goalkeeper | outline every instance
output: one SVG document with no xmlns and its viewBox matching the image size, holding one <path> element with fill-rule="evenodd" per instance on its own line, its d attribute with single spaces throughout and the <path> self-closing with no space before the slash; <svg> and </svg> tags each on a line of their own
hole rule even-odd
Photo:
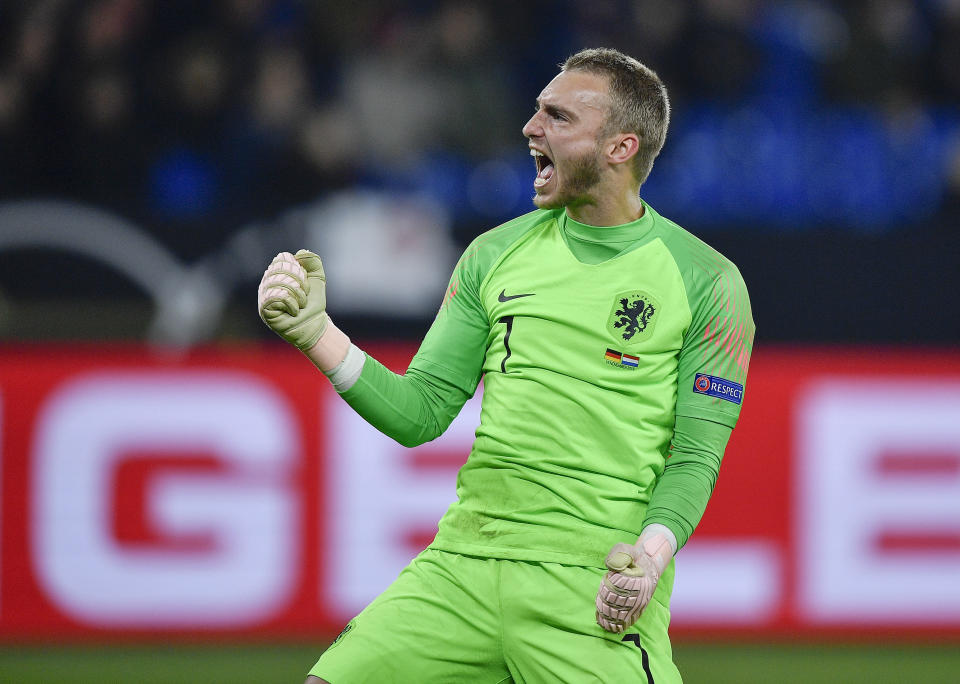
<svg viewBox="0 0 960 684">
<path fill-rule="evenodd" d="M 537 99 L 537 110 L 522 130 L 536 165 L 534 211 L 478 236 L 460 258 L 435 320 L 404 376 L 395 374 L 356 347 L 326 314 L 325 280 L 320 257 L 306 251 L 279 254 L 265 271 L 258 297 L 261 317 L 276 333 L 302 350 L 331 381 L 344 400 L 373 426 L 404 445 L 412 447 L 440 436 L 483 379 L 481 419 L 469 457 L 457 476 L 457 499 L 442 518 L 436 538 L 344 631 L 310 671 L 308 680 L 347 684 L 359 682 L 680 682 L 667 633 L 675 559 L 701 518 L 718 475 L 722 454 L 740 411 L 755 329 L 746 288 L 734 264 L 650 207 L 638 194 L 665 140 L 670 112 L 666 90 L 654 71 L 612 49 L 590 49 L 571 56 Z"/>
</svg>

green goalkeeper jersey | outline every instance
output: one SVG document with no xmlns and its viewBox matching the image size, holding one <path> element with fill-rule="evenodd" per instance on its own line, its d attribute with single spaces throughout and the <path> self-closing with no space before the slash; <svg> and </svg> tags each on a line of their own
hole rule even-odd
<svg viewBox="0 0 960 684">
<path fill-rule="evenodd" d="M 732 428 L 739 416 L 754 330 L 746 288 L 736 267 L 726 258 L 646 205 L 643 217 L 628 225 L 598 228 L 577 224 L 561 210 L 537 210 L 478 236 L 459 260 L 439 312 L 403 379 L 414 384 L 403 389 L 395 376 L 368 357 L 359 381 L 342 395 L 370 422 L 404 444 L 415 444 L 440 434 L 484 379 L 481 419 L 469 457 L 457 476 L 457 499 L 442 518 L 433 548 L 471 555 L 602 567 L 603 559 L 614 543 L 635 541 L 644 524 L 647 505 L 666 465 L 677 417 L 697 418 Z"/>
</svg>

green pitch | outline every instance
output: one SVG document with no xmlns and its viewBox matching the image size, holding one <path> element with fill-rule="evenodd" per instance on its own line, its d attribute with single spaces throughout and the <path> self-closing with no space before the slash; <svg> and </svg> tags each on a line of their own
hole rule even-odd
<svg viewBox="0 0 960 684">
<path fill-rule="evenodd" d="M 0 645 L 0 683 L 23 684 L 64 681 L 95 684 L 225 683 L 300 684 L 323 647 L 315 644 L 243 644 L 237 645 L 35 646 Z M 816 683 L 821 684 L 846 684 L 896 682 L 952 683 L 960 680 L 960 644 L 924 645 L 814 645 L 699 643 L 675 643 L 675 658 L 686 684 Z"/>
</svg>

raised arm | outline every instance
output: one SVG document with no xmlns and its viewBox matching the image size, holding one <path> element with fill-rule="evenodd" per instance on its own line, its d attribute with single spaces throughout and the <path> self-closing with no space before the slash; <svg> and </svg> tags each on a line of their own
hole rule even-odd
<svg viewBox="0 0 960 684">
<path fill-rule="evenodd" d="M 334 324 L 326 312 L 326 282 L 320 257 L 302 249 L 294 255 L 286 252 L 277 255 L 266 269 L 258 291 L 258 307 L 262 320 L 283 339 L 297 347 L 329 378 L 338 392 L 365 420 L 382 432 L 405 446 L 413 446 L 434 439 L 444 431 L 476 389 L 486 340 L 485 319 L 453 312 L 446 304 L 437 317 L 406 374 L 395 374 L 351 343 L 349 337 Z"/>
</svg>

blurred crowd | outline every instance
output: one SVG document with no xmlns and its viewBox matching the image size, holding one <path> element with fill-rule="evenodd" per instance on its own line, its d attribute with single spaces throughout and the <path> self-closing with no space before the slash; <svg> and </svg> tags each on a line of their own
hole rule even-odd
<svg viewBox="0 0 960 684">
<path fill-rule="evenodd" d="M 960 211 L 960 0 L 880 0 L 854 3 L 819 0 L 593 0 L 537 1 L 423 0 L 413 2 L 306 0 L 25 0 L 0 3 L 0 200 L 47 197 L 71 199 L 109 209 L 145 226 L 184 258 L 207 254 L 240 226 L 356 186 L 427 194 L 448 209 L 457 241 L 529 208 L 533 173 L 520 132 L 539 90 L 555 74 L 557 62 L 583 46 L 619 47 L 657 69 L 670 89 L 677 118 L 646 193 L 663 212 L 699 223 L 745 226 L 852 225 L 886 228 L 900 220 L 929 221 Z"/>
</svg>

